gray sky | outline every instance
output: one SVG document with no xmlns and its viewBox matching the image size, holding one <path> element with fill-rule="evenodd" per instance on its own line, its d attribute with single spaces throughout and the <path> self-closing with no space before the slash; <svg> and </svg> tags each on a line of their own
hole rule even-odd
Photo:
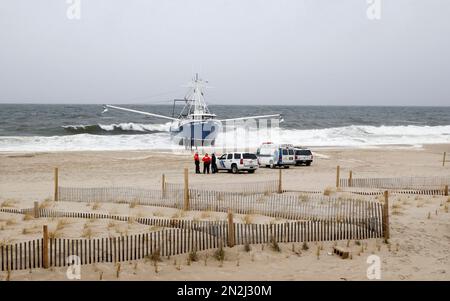
<svg viewBox="0 0 450 301">
<path fill-rule="evenodd" d="M 198 71 L 213 86 L 205 97 L 208 102 L 220 104 L 363 105 L 450 105 L 450 0 L 381 0 L 381 20 L 372 21 L 367 18 L 367 0 L 234 0 L 81 0 L 81 20 L 69 20 L 66 15 L 68 5 L 65 0 L 0 0 L 0 102 L 73 103 L 150 103 L 184 96 L 185 88 L 181 87 Z"/>
</svg>

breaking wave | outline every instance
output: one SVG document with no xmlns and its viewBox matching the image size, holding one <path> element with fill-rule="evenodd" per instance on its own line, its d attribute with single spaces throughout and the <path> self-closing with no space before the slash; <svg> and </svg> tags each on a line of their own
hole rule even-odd
<svg viewBox="0 0 450 301">
<path fill-rule="evenodd" d="M 170 123 L 162 124 L 149 124 L 127 123 L 120 123 L 118 124 L 112 124 L 104 125 L 106 124 L 84 125 L 71 125 L 63 126 L 64 130 L 70 133 L 75 134 L 133 134 L 164 132 L 169 132 Z"/>
<path fill-rule="evenodd" d="M 268 141 L 315 147 L 329 146 L 342 147 L 359 147 L 383 145 L 414 145 L 427 144 L 450 143 L 450 125 L 438 126 L 419 126 L 415 125 L 399 126 L 365 126 L 353 125 L 351 126 L 337 127 L 321 129 L 285 129 L 281 128 L 269 130 L 265 129 L 249 129 L 224 127 L 224 132 L 220 133 L 216 140 L 216 147 L 250 147 L 255 148 L 263 142 Z M 0 151 L 73 151 L 96 150 L 140 150 L 180 148 L 171 141 L 168 130 L 169 124 L 128 124 L 120 124 L 89 126 L 83 126 L 79 129 L 75 126 L 70 126 L 73 131 L 78 130 L 82 132 L 70 135 L 46 137 L 40 136 L 0 136 Z M 112 131 L 123 131 L 128 133 L 111 136 L 103 133 Z M 104 135 L 96 135 L 91 132 L 97 126 Z M 132 132 L 139 132 L 138 136 Z"/>
</svg>

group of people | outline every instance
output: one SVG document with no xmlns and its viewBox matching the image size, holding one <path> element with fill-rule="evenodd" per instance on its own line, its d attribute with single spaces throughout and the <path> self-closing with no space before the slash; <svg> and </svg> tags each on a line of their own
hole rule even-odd
<svg viewBox="0 0 450 301">
<path fill-rule="evenodd" d="M 211 168 L 211 172 L 213 173 L 217 173 L 218 171 L 216 163 L 216 157 L 214 153 L 213 152 L 210 158 L 207 152 L 202 159 L 203 165 L 203 174 L 208 173 L 209 175 L 210 171 L 210 166 Z M 202 173 L 200 171 L 200 158 L 198 152 L 196 152 L 194 156 L 195 168 L 196 173 L 198 174 Z"/>
</svg>

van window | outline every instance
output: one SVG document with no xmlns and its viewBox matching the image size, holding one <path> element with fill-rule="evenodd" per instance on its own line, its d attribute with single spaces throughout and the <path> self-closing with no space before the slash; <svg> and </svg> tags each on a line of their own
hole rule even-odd
<svg viewBox="0 0 450 301">
<path fill-rule="evenodd" d="M 224 154 L 218 159 L 221 160 L 225 159 L 227 155 L 225 154 Z"/>
<path fill-rule="evenodd" d="M 294 155 L 294 150 L 290 149 L 289 150 L 289 155 Z"/>
<path fill-rule="evenodd" d="M 272 150 L 274 149 L 263 148 L 261 150 L 260 148 L 260 153 L 258 155 L 261 157 L 268 157 L 272 156 L 274 151 Z"/>
<path fill-rule="evenodd" d="M 232 159 L 232 154 L 228 154 L 227 157 L 227 159 Z"/>
<path fill-rule="evenodd" d="M 282 151 L 282 155 L 288 155 L 288 150 L 287 149 L 283 149 Z"/>
<path fill-rule="evenodd" d="M 243 159 L 257 159 L 257 156 L 255 154 L 249 153 L 243 153 Z"/>
<path fill-rule="evenodd" d="M 312 154 L 310 150 L 297 150 L 296 153 L 298 155 L 308 156 Z"/>
<path fill-rule="evenodd" d="M 241 158 L 241 154 L 239 153 L 235 153 L 234 155 L 234 159 L 240 159 Z"/>
</svg>

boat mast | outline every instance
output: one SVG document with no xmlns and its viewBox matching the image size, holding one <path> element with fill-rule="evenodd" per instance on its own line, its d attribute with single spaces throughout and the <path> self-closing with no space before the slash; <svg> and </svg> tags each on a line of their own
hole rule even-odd
<svg viewBox="0 0 450 301">
<path fill-rule="evenodd" d="M 197 115 L 200 114 L 209 114 L 209 110 L 204 99 L 204 89 L 206 86 L 204 81 L 198 77 L 198 72 L 190 85 L 191 89 L 186 96 L 186 100 L 190 100 L 190 105 L 189 112 L 190 112 Z"/>
</svg>

